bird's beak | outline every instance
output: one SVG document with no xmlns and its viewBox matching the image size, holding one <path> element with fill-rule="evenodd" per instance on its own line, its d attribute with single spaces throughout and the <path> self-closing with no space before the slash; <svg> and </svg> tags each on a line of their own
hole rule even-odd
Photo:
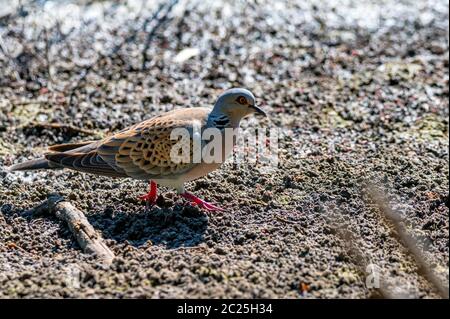
<svg viewBox="0 0 450 319">
<path fill-rule="evenodd" d="M 267 113 L 259 107 L 255 105 L 252 105 L 249 107 L 255 110 L 255 113 L 260 114 L 266 117 L 267 117 Z"/>
</svg>

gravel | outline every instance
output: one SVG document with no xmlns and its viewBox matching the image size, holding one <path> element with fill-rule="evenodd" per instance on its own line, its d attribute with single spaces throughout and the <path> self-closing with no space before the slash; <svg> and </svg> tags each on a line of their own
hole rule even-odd
<svg viewBox="0 0 450 319">
<path fill-rule="evenodd" d="M 418 274 L 417 264 L 393 233 L 393 229 L 363 191 L 370 181 L 385 191 L 391 206 L 401 215 L 408 233 L 417 241 L 430 265 L 447 286 L 449 261 L 448 60 L 448 3 L 444 1 L 343 1 L 338 4 L 320 1 L 198 1 L 172 3 L 128 1 L 115 2 L 105 1 L 23 1 L 25 5 L 0 12 L 0 297 L 137 298 L 372 298 L 380 292 L 366 287 L 366 272 L 348 245 L 360 251 L 367 265 L 376 265 L 393 292 L 416 298 L 438 297 L 428 282 Z M 185 206 L 172 190 L 162 190 L 157 206 L 149 209 L 136 198 L 148 188 L 143 182 L 126 179 L 112 179 L 67 171 L 6 173 L 10 164 L 39 156 L 48 145 L 94 139 L 170 109 L 210 105 L 224 89 L 238 86 L 252 90 L 261 106 L 270 114 L 271 123 L 248 118 L 242 127 L 268 126 L 281 129 L 279 167 L 269 172 L 249 163 L 225 163 L 220 170 L 187 185 L 190 191 L 225 208 L 224 212 L 206 213 L 196 207 Z M 55 191 L 65 196 L 85 214 L 117 256 L 111 267 L 103 266 L 81 251 L 66 225 L 51 216 L 33 214 L 28 211 Z M 355 239 L 350 243 L 336 231 L 337 226 L 351 232 Z M 68 126 L 46 127 L 38 123 L 56 123 Z"/>
</svg>

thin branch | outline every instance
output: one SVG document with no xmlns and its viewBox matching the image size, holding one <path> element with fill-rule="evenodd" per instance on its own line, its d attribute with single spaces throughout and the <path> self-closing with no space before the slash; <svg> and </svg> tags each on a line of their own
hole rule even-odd
<svg viewBox="0 0 450 319">
<path fill-rule="evenodd" d="M 55 82 L 53 78 L 51 70 L 52 66 L 51 64 L 50 57 L 51 44 L 49 38 L 49 33 L 48 29 L 45 28 L 44 30 L 45 48 L 45 57 L 47 69 L 48 77 L 48 86 L 50 90 L 52 90 Z"/>
<path fill-rule="evenodd" d="M 280 221 L 285 223 L 294 224 L 298 224 L 298 222 L 297 221 L 289 220 L 284 218 L 279 215 L 275 215 L 275 218 Z"/>
<path fill-rule="evenodd" d="M 51 129 L 58 129 L 65 130 L 73 132 L 80 133 L 87 135 L 97 136 L 100 137 L 104 136 L 103 132 L 101 132 L 80 128 L 70 124 L 50 123 L 46 123 L 36 122 L 34 121 L 27 124 L 26 127 L 38 128 Z"/>
<path fill-rule="evenodd" d="M 148 32 L 144 48 L 142 52 L 142 70 L 144 70 L 147 62 L 148 63 L 147 52 L 154 37 L 157 31 L 167 19 L 168 15 L 172 11 L 173 7 L 177 4 L 179 0 L 172 0 L 166 4 L 161 4 L 157 10 L 150 19 L 146 20 L 143 26 L 144 32 L 148 23 L 152 21 L 156 20 L 154 27 Z M 158 17 L 165 7 L 166 9 L 163 15 L 159 19 Z"/>
<path fill-rule="evenodd" d="M 55 215 L 59 219 L 67 223 L 71 232 L 75 237 L 82 250 L 86 253 L 94 255 L 105 265 L 110 265 L 115 257 L 114 253 L 110 250 L 104 242 L 101 236 L 98 234 L 85 216 L 83 212 L 79 210 L 61 196 L 57 194 L 51 194 L 46 201 L 45 201 L 30 211 L 33 213 L 45 213 L 47 212 Z"/>
<path fill-rule="evenodd" d="M 390 290 L 386 280 L 384 278 L 381 273 L 374 274 L 369 271 L 370 261 L 368 261 L 361 250 L 357 245 L 357 238 L 353 232 L 349 230 L 342 224 L 340 224 L 335 221 L 329 225 L 333 230 L 336 236 L 340 238 L 344 242 L 345 246 L 344 248 L 348 255 L 352 258 L 359 273 L 363 278 L 367 278 L 375 275 L 379 276 L 379 287 L 373 287 L 376 291 L 378 295 L 375 297 L 380 297 L 384 299 L 397 299 L 402 296 L 397 295 L 394 291 Z"/>
<path fill-rule="evenodd" d="M 390 206 L 388 201 L 384 194 L 377 190 L 374 186 L 370 185 L 367 190 L 367 194 L 371 200 L 372 200 L 388 222 L 392 224 L 396 232 L 393 234 L 404 246 L 414 259 L 418 267 L 418 274 L 428 280 L 432 285 L 440 296 L 445 299 L 449 299 L 449 287 L 443 284 L 440 278 L 438 278 L 426 260 L 415 239 L 407 233 L 406 229 L 402 224 L 402 219 L 399 213 L 394 211 Z"/>
</svg>

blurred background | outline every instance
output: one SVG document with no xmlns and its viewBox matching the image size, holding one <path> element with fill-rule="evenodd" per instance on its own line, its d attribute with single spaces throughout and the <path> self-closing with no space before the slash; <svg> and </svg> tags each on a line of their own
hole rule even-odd
<svg viewBox="0 0 450 319">
<path fill-rule="evenodd" d="M 0 297 L 173 297 L 310 298 L 435 297 L 444 296 L 438 285 L 448 286 L 449 247 L 448 150 L 448 30 L 448 1 L 392 1 L 388 0 L 338 1 L 230 1 L 168 1 L 37 1 L 0 0 L 0 287 Z M 143 182 L 110 179 L 60 171 L 7 174 L 6 167 L 27 158 L 40 156 L 48 145 L 98 138 L 173 108 L 211 105 L 223 90 L 237 85 L 253 91 L 259 104 L 270 114 L 272 125 L 280 129 L 280 169 L 270 174 L 261 174 L 251 166 L 230 164 L 189 186 L 197 194 L 225 206 L 228 212 L 208 215 L 195 208 L 183 208 L 172 193 L 161 195 L 151 213 L 135 198 L 146 189 Z M 26 212 L 56 190 L 76 203 L 118 257 L 110 268 L 104 269 L 82 253 L 67 228 L 53 217 L 36 216 Z M 384 282 L 381 288 L 366 285 L 374 269 Z M 369 183 L 378 184 L 384 195 L 380 201 L 366 187 Z M 68 270 L 76 266 L 77 286 L 67 284 Z M 401 224 L 386 218 L 385 210 L 393 210 Z M 254 118 L 243 122 L 243 127 L 259 125 Z"/>
</svg>

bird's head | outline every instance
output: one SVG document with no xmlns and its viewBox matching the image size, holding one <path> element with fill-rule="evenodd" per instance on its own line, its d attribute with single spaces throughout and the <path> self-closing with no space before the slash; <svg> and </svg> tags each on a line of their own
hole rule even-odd
<svg viewBox="0 0 450 319">
<path fill-rule="evenodd" d="M 256 113 L 267 117 L 267 114 L 261 108 L 257 106 L 254 95 L 249 91 L 245 89 L 241 88 L 235 88 L 227 90 L 221 94 L 215 104 L 213 111 L 214 112 L 225 114 L 231 118 L 240 119 L 244 117 Z"/>
</svg>

